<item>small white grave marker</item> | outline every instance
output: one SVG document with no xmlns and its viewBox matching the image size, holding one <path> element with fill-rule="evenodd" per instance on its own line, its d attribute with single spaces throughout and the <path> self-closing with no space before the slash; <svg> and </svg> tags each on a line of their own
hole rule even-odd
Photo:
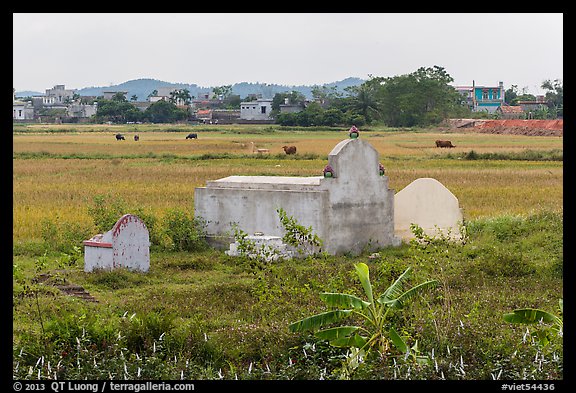
<svg viewBox="0 0 576 393">
<path fill-rule="evenodd" d="M 90 239 L 83 242 L 85 250 L 84 267 L 84 272 L 91 272 L 97 269 L 110 270 L 121 267 L 139 271 L 148 272 L 150 264 L 150 254 L 149 249 L 150 245 L 148 229 L 142 220 L 135 215 L 127 214 L 119 219 L 110 231 L 103 234 L 98 234 Z"/>
<path fill-rule="evenodd" d="M 283 243 L 281 237 L 277 236 L 268 236 L 260 233 L 256 233 L 253 235 L 249 235 L 245 237 L 245 241 L 252 243 L 254 248 L 254 253 L 248 255 L 248 257 L 253 258 L 259 257 L 262 258 L 268 262 L 275 261 L 280 258 L 287 259 L 291 259 L 293 256 L 293 252 L 288 249 L 288 245 Z M 224 252 L 230 256 L 239 256 L 243 254 L 239 249 L 240 243 L 238 241 L 230 244 L 230 249 Z"/>
</svg>

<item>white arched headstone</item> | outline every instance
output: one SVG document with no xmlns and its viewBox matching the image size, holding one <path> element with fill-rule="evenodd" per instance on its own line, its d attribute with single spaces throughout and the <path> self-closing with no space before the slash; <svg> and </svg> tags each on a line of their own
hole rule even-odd
<svg viewBox="0 0 576 393">
<path fill-rule="evenodd" d="M 119 219 L 110 231 L 103 234 L 99 234 L 84 242 L 85 252 L 84 269 L 87 273 L 97 269 L 110 270 L 121 267 L 133 270 L 145 272 L 149 270 L 150 262 L 150 254 L 149 249 L 150 245 L 148 229 L 143 221 L 135 215 L 127 214 Z"/>
<path fill-rule="evenodd" d="M 432 236 L 444 235 L 454 239 L 460 238 L 460 230 L 463 223 L 463 215 L 457 198 L 443 185 L 434 178 L 419 178 L 408 185 L 394 196 L 394 227 L 396 235 L 404 240 L 408 240 L 414 237 L 409 225 L 415 224 L 422 228 L 425 234 Z"/>
</svg>

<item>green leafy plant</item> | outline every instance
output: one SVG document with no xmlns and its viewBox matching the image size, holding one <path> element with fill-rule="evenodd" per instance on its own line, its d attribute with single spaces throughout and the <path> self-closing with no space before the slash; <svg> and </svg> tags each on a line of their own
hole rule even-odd
<svg viewBox="0 0 576 393">
<path fill-rule="evenodd" d="M 248 239 L 249 234 L 240 228 L 236 222 L 231 224 L 234 234 L 234 238 L 236 243 L 238 244 L 237 249 L 240 255 L 248 257 L 250 259 L 255 260 L 258 262 L 265 262 L 267 257 L 272 256 L 258 248 L 255 241 Z"/>
<path fill-rule="evenodd" d="M 292 216 L 289 216 L 284 209 L 278 207 L 277 211 L 281 224 L 286 232 L 282 238 L 283 242 L 296 248 L 301 255 L 313 255 L 318 253 L 323 243 L 323 242 L 313 231 L 312 226 L 306 227 L 298 223 L 296 219 Z"/>
<path fill-rule="evenodd" d="M 536 325 L 539 327 L 531 333 L 537 343 L 543 347 L 549 344 L 556 337 L 561 337 L 563 332 L 563 299 L 559 299 L 559 305 L 560 317 L 549 312 L 539 309 L 528 308 L 516 309 L 511 313 L 504 314 L 503 318 L 507 322 L 515 324 L 521 324 Z"/>
<path fill-rule="evenodd" d="M 88 207 L 88 214 L 92 217 L 94 224 L 98 231 L 103 233 L 111 229 L 120 217 L 128 211 L 127 206 L 123 199 L 109 195 L 99 195 L 101 194 L 93 196 L 93 204 Z"/>
<path fill-rule="evenodd" d="M 84 251 L 81 247 L 77 246 L 73 246 L 71 253 L 63 253 L 56 261 L 60 269 L 66 269 L 70 267 L 76 266 L 78 262 L 83 256 Z"/>
<path fill-rule="evenodd" d="M 200 251 L 208 248 L 205 231 L 205 222 L 199 218 L 191 216 L 187 213 L 178 209 L 169 209 L 165 217 L 165 231 L 167 236 L 171 241 L 171 249 L 174 251 Z"/>
<path fill-rule="evenodd" d="M 330 307 L 334 309 L 305 318 L 289 325 L 289 331 L 294 332 L 314 331 L 316 337 L 328 341 L 333 346 L 345 348 L 350 348 L 350 355 L 347 360 L 349 368 L 355 368 L 364 356 L 373 351 L 377 351 L 381 357 L 386 357 L 391 349 L 391 343 L 402 354 L 419 362 L 425 362 L 426 358 L 418 354 L 417 344 L 410 347 L 387 319 L 391 311 L 403 309 L 411 299 L 427 290 L 437 286 L 438 281 L 430 280 L 414 286 L 409 286 L 407 282 L 413 268 L 408 267 L 379 297 L 375 298 L 369 276 L 369 267 L 364 263 L 355 264 L 356 272 L 364 290 L 367 301 L 353 295 L 341 293 L 321 293 L 320 298 Z M 361 324 L 330 327 L 335 323 L 351 317 L 359 317 Z"/>
</svg>

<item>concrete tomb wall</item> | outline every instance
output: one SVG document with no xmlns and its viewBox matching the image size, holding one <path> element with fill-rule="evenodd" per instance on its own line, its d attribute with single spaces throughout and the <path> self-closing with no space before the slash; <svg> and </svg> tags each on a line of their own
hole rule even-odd
<svg viewBox="0 0 576 393">
<path fill-rule="evenodd" d="M 400 239 L 394 234 L 394 190 L 388 188 L 388 177 L 381 173 L 378 151 L 366 141 L 358 138 L 343 140 L 335 146 L 328 156 L 328 164 L 333 169 L 334 177 L 314 176 L 310 177 L 232 176 L 207 182 L 206 187 L 195 188 L 195 216 L 206 220 L 208 237 L 213 240 L 221 240 L 222 244 L 231 244 L 234 224 L 247 233 L 261 232 L 269 236 L 284 236 L 284 231 L 276 209 L 282 208 L 301 225 L 312 228 L 323 241 L 323 250 L 333 255 L 346 253 L 357 254 L 365 250 L 376 249 L 391 245 L 400 245 Z"/>
<path fill-rule="evenodd" d="M 443 185 L 434 178 L 420 178 L 415 180 L 395 195 L 394 200 L 394 222 L 396 235 L 406 241 L 415 237 L 410 229 L 410 224 L 416 224 L 422 228 L 425 234 L 432 236 L 447 236 L 454 239 L 460 238 L 460 228 L 463 223 L 463 215 L 457 198 Z"/>
<path fill-rule="evenodd" d="M 98 234 L 90 239 L 83 242 L 85 251 L 84 264 L 84 272 L 91 272 L 97 269 L 110 270 L 123 267 L 128 269 L 146 272 L 150 266 L 150 254 L 149 250 L 150 244 L 148 229 L 143 221 L 135 215 L 127 214 L 119 219 L 110 231 L 103 234 Z"/>
</svg>

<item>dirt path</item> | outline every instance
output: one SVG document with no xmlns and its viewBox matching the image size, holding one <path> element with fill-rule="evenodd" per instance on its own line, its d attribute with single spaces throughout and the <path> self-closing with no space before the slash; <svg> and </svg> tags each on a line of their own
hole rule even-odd
<svg viewBox="0 0 576 393">
<path fill-rule="evenodd" d="M 86 301 L 93 302 L 97 302 L 99 301 L 95 298 L 81 286 L 70 283 L 66 279 L 62 278 L 57 279 L 53 279 L 51 275 L 46 273 L 44 273 L 37 276 L 35 280 L 38 283 L 42 283 L 46 285 L 50 285 L 55 287 L 67 295 L 76 297 Z"/>
</svg>

